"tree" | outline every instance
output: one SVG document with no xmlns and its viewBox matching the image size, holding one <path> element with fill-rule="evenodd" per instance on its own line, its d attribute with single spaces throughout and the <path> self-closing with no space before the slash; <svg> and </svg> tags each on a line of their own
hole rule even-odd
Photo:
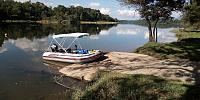
<svg viewBox="0 0 200 100">
<path fill-rule="evenodd" d="M 116 20 L 111 17 L 103 14 L 101 14 L 99 10 L 97 10 L 89 8 L 84 8 L 80 6 L 76 7 L 73 6 L 69 7 L 68 8 L 62 5 L 58 5 L 58 6 L 53 8 L 49 7 L 44 4 L 40 2 L 32 2 L 30 1 L 22 3 L 23 2 L 17 2 L 13 0 L 0 0 L 0 23 L 1 21 L 10 20 L 31 20 L 35 21 L 42 20 L 51 20 L 56 21 L 62 23 L 66 22 L 69 23 L 69 22 L 73 23 L 77 23 L 77 24 L 81 21 L 96 21 L 103 20 L 110 21 L 114 21 Z"/>
<path fill-rule="evenodd" d="M 189 4 L 190 5 L 185 6 L 185 12 L 183 18 L 185 28 L 188 30 L 188 29 L 193 31 L 195 30 L 199 30 L 200 28 L 200 1 L 198 0 L 191 0 Z"/>
<path fill-rule="evenodd" d="M 140 13 L 141 17 L 141 18 L 145 19 L 148 25 L 149 35 L 149 41 L 152 42 L 156 42 L 157 40 L 157 24 L 159 21 L 166 22 L 164 21 L 172 19 L 171 15 L 173 10 L 174 11 L 183 10 L 183 5 L 184 7 L 185 0 L 117 0 L 122 3 L 120 4 L 127 5 L 130 7 L 134 7 Z"/>
</svg>

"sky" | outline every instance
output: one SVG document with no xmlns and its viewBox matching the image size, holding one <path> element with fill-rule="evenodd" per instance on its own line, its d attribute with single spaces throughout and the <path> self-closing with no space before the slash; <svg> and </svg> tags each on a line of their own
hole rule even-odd
<svg viewBox="0 0 200 100">
<path fill-rule="evenodd" d="M 133 9 L 129 8 L 126 6 L 121 5 L 119 1 L 115 0 L 32 0 L 30 1 L 35 2 L 38 1 L 43 3 L 49 6 L 56 7 L 58 5 L 63 5 L 67 7 L 72 6 L 72 5 L 75 6 L 81 6 L 89 8 L 97 9 L 100 10 L 101 13 L 110 15 L 111 17 L 116 18 L 122 20 L 129 20 L 140 19 L 140 14 L 139 16 L 138 12 Z M 30 0 L 14 0 L 16 1 L 25 2 L 25 1 L 29 1 Z"/>
<path fill-rule="evenodd" d="M 100 10 L 101 13 L 110 15 L 111 17 L 116 18 L 120 20 L 136 20 L 140 19 L 140 15 L 139 14 L 135 9 L 136 8 L 128 8 L 127 6 L 121 5 L 119 1 L 115 0 L 31 0 L 32 2 L 36 2 L 38 1 L 43 3 L 49 6 L 55 7 L 59 5 L 63 5 L 67 7 L 72 6 L 81 6 L 89 8 L 97 9 Z M 172 16 L 176 18 L 179 18 L 181 14 L 182 13 L 173 12 Z M 14 0 L 20 2 L 31 1 L 29 0 Z"/>
</svg>

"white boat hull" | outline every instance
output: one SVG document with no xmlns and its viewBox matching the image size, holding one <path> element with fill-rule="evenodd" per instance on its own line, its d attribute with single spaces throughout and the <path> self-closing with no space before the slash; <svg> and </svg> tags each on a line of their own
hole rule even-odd
<svg viewBox="0 0 200 100">
<path fill-rule="evenodd" d="M 51 52 L 45 52 L 43 55 L 43 59 L 46 60 L 57 61 L 61 62 L 74 63 L 84 63 L 93 61 L 101 57 L 103 53 L 101 51 L 97 50 L 95 51 L 97 52 L 86 54 L 75 54 L 67 53 Z"/>
</svg>

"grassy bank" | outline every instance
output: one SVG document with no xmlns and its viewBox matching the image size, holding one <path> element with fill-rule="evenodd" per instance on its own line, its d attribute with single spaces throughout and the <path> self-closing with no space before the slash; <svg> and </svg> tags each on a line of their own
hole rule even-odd
<svg viewBox="0 0 200 100">
<path fill-rule="evenodd" d="M 145 54 L 148 55 L 156 57 L 161 59 L 165 59 L 169 58 L 171 59 L 175 58 L 175 59 L 179 58 L 184 59 L 188 59 L 194 61 L 200 61 L 200 33 L 198 32 L 184 32 L 177 30 L 175 30 L 173 31 L 177 33 L 178 40 L 179 40 L 178 42 L 166 43 L 148 43 L 134 51 L 137 53 Z"/>
<path fill-rule="evenodd" d="M 157 99 L 161 100 L 172 99 L 170 100 L 177 99 L 187 99 L 198 98 L 198 94 L 194 94 L 198 91 L 189 91 L 193 86 L 191 85 L 181 84 L 174 81 L 168 81 L 164 79 L 158 77 L 145 75 L 129 75 L 116 73 L 110 72 L 101 72 L 96 80 L 83 91 L 78 91 L 73 94 L 73 99 L 78 100 L 159 100 Z"/>
<path fill-rule="evenodd" d="M 199 32 L 193 31 L 187 31 L 176 29 L 171 31 L 177 34 L 176 35 L 179 41 L 180 40 L 191 38 L 200 38 L 200 30 Z"/>
</svg>

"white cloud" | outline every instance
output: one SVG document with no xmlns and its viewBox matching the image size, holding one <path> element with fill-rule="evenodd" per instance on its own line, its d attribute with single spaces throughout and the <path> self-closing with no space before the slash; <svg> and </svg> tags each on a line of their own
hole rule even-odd
<svg viewBox="0 0 200 100">
<path fill-rule="evenodd" d="M 53 4 L 55 3 L 49 2 L 44 2 L 44 4 L 48 6 L 54 7 L 57 6 Z"/>
<path fill-rule="evenodd" d="M 57 5 L 53 5 L 55 4 L 49 1 L 51 0 L 45 0 L 47 1 L 43 0 L 13 0 L 15 1 L 24 3 L 25 2 L 30 1 L 34 3 L 37 2 L 41 2 L 48 6 L 56 7 L 55 6 Z"/>
<path fill-rule="evenodd" d="M 182 15 L 182 13 L 180 12 L 174 12 L 176 11 L 172 12 L 172 17 L 174 17 L 176 19 L 180 19 Z"/>
<path fill-rule="evenodd" d="M 81 5 L 77 3 L 75 4 L 70 4 L 75 7 L 79 6 Z"/>
<path fill-rule="evenodd" d="M 175 35 L 176 34 L 169 31 L 173 29 L 159 29 L 158 32 L 157 37 L 158 35 L 158 42 L 166 43 L 167 42 L 172 42 L 177 41 L 177 39 Z M 147 39 L 149 38 L 149 33 L 147 30 L 144 35 L 144 38 Z"/>
<path fill-rule="evenodd" d="M 8 51 L 7 48 L 0 47 L 0 53 L 2 53 Z"/>
<path fill-rule="evenodd" d="M 119 15 L 125 16 L 129 16 L 130 18 L 130 16 L 135 17 L 140 17 L 140 16 L 139 12 L 134 10 L 130 10 L 124 9 L 125 10 L 120 10 L 116 11 L 120 14 Z"/>
<path fill-rule="evenodd" d="M 110 8 L 100 8 L 100 12 L 103 14 L 110 14 L 111 11 Z"/>
<path fill-rule="evenodd" d="M 100 3 L 94 2 L 93 2 L 89 4 L 90 7 L 95 8 L 99 7 L 100 5 Z"/>
<path fill-rule="evenodd" d="M 93 40 L 99 39 L 98 35 L 91 35 L 89 38 Z"/>
<path fill-rule="evenodd" d="M 22 2 L 26 2 L 31 0 L 15 0 L 13 1 Z"/>
<path fill-rule="evenodd" d="M 141 30 L 134 29 L 122 28 L 117 30 L 117 34 L 122 35 L 137 35 L 137 33 Z"/>
<path fill-rule="evenodd" d="M 102 31 L 98 34 L 103 35 L 109 35 L 110 31 L 109 33 L 109 30 L 100 30 Z"/>
<path fill-rule="evenodd" d="M 89 4 L 89 8 L 90 6 L 91 8 L 101 10 L 99 11 L 103 14 L 110 14 L 111 12 L 110 8 L 102 8 L 100 7 L 100 3 L 96 2 L 93 2 Z"/>
<path fill-rule="evenodd" d="M 47 43 L 48 38 L 39 39 L 35 39 L 32 41 L 28 39 L 24 38 L 19 38 L 21 39 L 13 40 L 15 41 L 11 40 L 9 42 L 14 44 L 15 46 L 25 51 L 33 51 L 46 50 L 48 47 L 48 41 Z"/>
<path fill-rule="evenodd" d="M 147 39 L 149 38 L 149 32 L 147 32 L 149 31 L 145 32 L 144 38 Z"/>
</svg>

